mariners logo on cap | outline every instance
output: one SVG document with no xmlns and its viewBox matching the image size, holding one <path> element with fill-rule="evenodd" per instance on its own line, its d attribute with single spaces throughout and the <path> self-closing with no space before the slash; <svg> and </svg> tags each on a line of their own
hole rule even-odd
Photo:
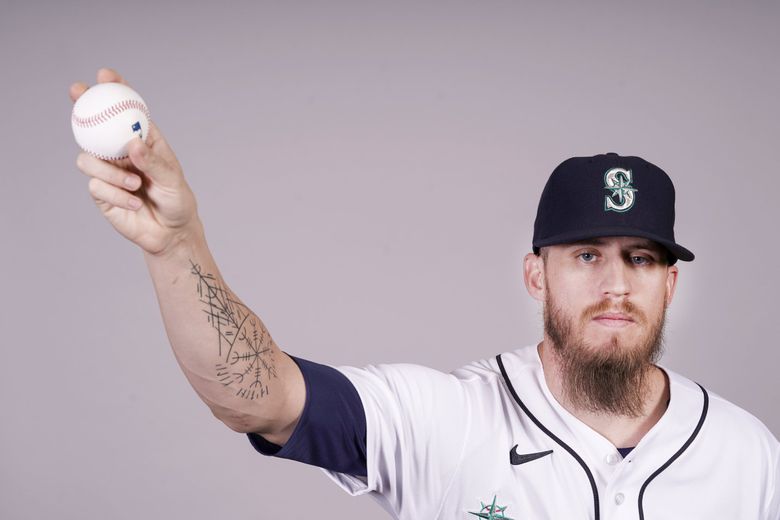
<svg viewBox="0 0 780 520">
<path fill-rule="evenodd" d="M 608 169 L 604 176 L 605 189 L 610 190 L 611 193 L 605 197 L 605 211 L 609 211 L 624 212 L 630 210 L 634 203 L 635 199 L 635 194 L 638 190 L 631 185 L 633 181 L 632 175 L 632 171 L 619 167 Z"/>
</svg>

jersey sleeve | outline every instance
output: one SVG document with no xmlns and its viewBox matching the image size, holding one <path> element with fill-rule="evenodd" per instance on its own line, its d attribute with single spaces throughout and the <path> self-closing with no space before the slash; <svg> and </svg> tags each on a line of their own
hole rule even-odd
<svg viewBox="0 0 780 520">
<path fill-rule="evenodd" d="M 768 485 L 771 495 L 768 508 L 767 520 L 780 520 L 780 450 L 775 450 L 774 456 L 772 461 L 773 465 L 773 470 L 771 480 Z M 775 443 L 777 447 L 777 440 Z"/>
<path fill-rule="evenodd" d="M 418 365 L 407 364 L 371 365 L 365 368 L 338 367 L 356 388 L 362 402 L 366 419 L 366 452 L 367 476 L 363 478 L 334 471 L 325 471 L 338 485 L 351 495 L 370 493 L 387 509 L 400 516 L 404 510 L 424 513 L 435 517 L 463 457 L 466 439 L 468 435 L 470 410 L 463 383 L 453 375 Z"/>
<path fill-rule="evenodd" d="M 247 433 L 250 443 L 261 454 L 288 459 L 351 475 L 366 476 L 366 421 L 360 398 L 354 386 L 341 372 L 329 366 L 290 356 L 301 369 L 306 389 L 305 404 L 297 425 L 287 442 L 282 446 L 270 442 L 257 433 Z"/>
</svg>

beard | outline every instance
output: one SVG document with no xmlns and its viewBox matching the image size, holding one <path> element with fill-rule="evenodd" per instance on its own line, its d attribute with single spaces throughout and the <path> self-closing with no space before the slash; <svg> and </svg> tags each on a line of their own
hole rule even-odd
<svg viewBox="0 0 780 520">
<path fill-rule="evenodd" d="M 596 413 L 606 413 L 631 417 L 638 417 L 642 415 L 648 390 L 649 377 L 654 363 L 660 358 L 663 351 L 663 337 L 666 314 L 666 304 L 652 324 L 645 314 L 632 303 L 626 300 L 616 308 L 607 299 L 584 310 L 578 329 L 574 318 L 567 316 L 548 290 L 544 306 L 544 329 L 552 344 L 552 349 L 559 362 L 564 394 L 568 401 L 577 408 Z M 635 326 L 649 326 L 647 333 L 631 345 L 620 338 L 620 332 L 615 332 L 606 343 L 598 345 L 590 344 L 584 340 L 584 329 L 595 316 L 610 311 L 617 311 L 630 315 L 635 321 Z"/>
</svg>

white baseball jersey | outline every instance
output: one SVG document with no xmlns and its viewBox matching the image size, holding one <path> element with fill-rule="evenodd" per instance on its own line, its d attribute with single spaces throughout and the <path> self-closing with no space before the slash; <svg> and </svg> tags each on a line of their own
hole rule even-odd
<svg viewBox="0 0 780 520">
<path fill-rule="evenodd" d="M 670 384 L 670 402 L 664 415 L 624 459 L 612 443 L 573 416 L 558 403 L 546 385 L 536 345 L 468 365 L 449 374 L 417 365 L 401 364 L 337 368 L 355 385 L 364 406 L 367 423 L 367 479 L 329 471 L 329 476 L 351 495 L 370 493 L 397 519 L 512 519 L 516 520 L 567 519 L 780 520 L 780 444 L 757 418 L 693 382 L 665 368 Z"/>
</svg>

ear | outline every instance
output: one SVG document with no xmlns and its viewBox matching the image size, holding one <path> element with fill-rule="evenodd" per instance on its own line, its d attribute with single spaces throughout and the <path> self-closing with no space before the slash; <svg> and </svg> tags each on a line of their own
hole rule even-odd
<svg viewBox="0 0 780 520">
<path fill-rule="evenodd" d="M 524 259 L 524 279 L 526 287 L 530 296 L 541 302 L 545 301 L 546 286 L 545 279 L 545 268 L 542 258 L 533 253 L 528 253 Z"/>
<path fill-rule="evenodd" d="M 672 265 L 667 267 L 666 288 L 666 306 L 671 305 L 673 297 L 675 292 L 677 281 L 679 271 L 676 265 Z"/>
</svg>

